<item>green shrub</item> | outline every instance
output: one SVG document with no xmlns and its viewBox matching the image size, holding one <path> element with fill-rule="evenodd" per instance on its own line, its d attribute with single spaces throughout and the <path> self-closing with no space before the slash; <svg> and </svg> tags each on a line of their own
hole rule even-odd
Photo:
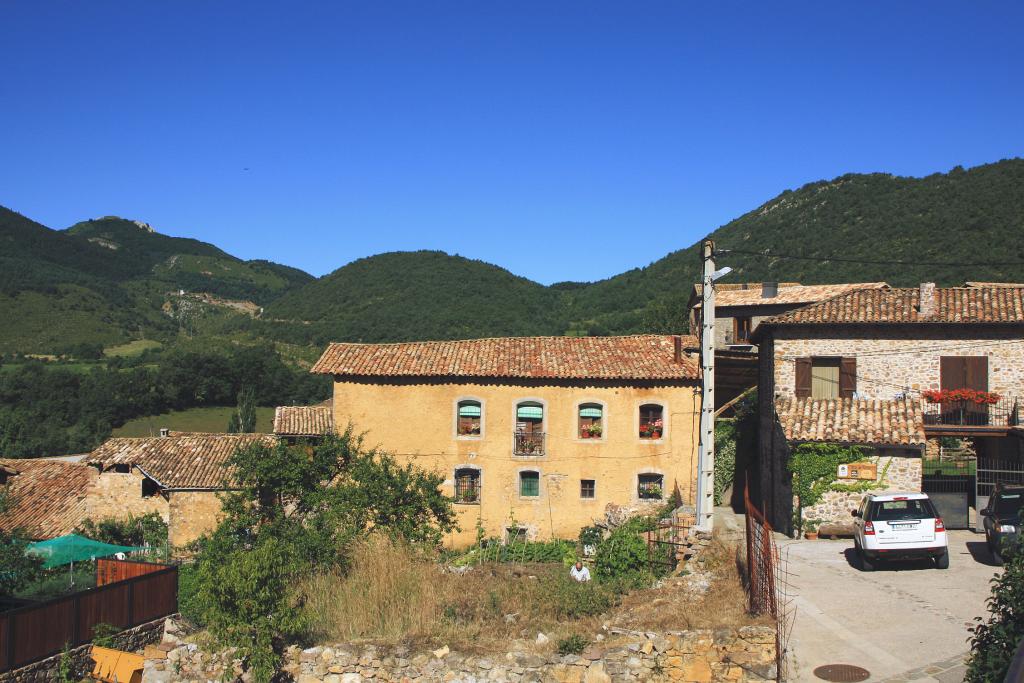
<svg viewBox="0 0 1024 683">
<path fill-rule="evenodd" d="M 595 546 L 599 544 L 603 537 L 603 531 L 600 527 L 594 526 L 588 526 L 582 528 L 579 534 L 579 541 L 581 545 L 588 546 Z"/>
<path fill-rule="evenodd" d="M 92 644 L 100 647 L 115 648 L 115 637 L 122 629 L 112 624 L 101 622 L 93 626 L 93 635 Z"/>
<path fill-rule="evenodd" d="M 584 636 L 580 634 L 573 634 L 558 641 L 557 650 L 560 655 L 578 655 L 582 653 L 589 643 L 588 639 Z"/>
<path fill-rule="evenodd" d="M 987 622 L 982 623 L 982 617 L 975 618 L 979 623 L 971 629 L 973 636 L 971 640 L 972 652 L 968 662 L 968 670 L 965 679 L 968 683 L 987 683 L 991 681 L 1002 681 L 1005 677 L 1016 650 L 1024 637 L 1024 546 L 1019 541 L 1015 548 L 1006 548 L 1003 554 L 1005 564 L 1003 574 L 991 578 L 992 592 L 987 602 L 990 615 Z"/>
<path fill-rule="evenodd" d="M 126 519 L 106 518 L 96 521 L 89 519 L 84 520 L 75 532 L 88 538 L 110 544 L 128 546 L 150 546 L 156 548 L 164 548 L 168 542 L 168 526 L 157 512 L 137 516 L 129 515 Z"/>
<path fill-rule="evenodd" d="M 626 587 L 635 587 L 643 585 L 652 579 L 647 544 L 639 535 L 642 531 L 649 530 L 651 524 L 650 520 L 632 520 L 614 531 L 598 545 L 595 557 L 596 576 L 599 580 L 619 583 Z"/>
<path fill-rule="evenodd" d="M 598 615 L 604 613 L 614 605 L 616 597 L 613 586 L 596 581 L 582 582 L 577 582 L 566 574 L 562 574 L 548 585 L 549 594 L 548 599 L 555 609 L 560 618 L 575 618 Z"/>
</svg>

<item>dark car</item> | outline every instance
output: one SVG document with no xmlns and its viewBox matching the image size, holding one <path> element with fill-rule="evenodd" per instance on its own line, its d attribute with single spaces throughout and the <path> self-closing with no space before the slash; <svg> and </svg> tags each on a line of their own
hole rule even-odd
<svg viewBox="0 0 1024 683">
<path fill-rule="evenodd" d="M 988 507 L 980 512 L 984 517 L 984 526 L 986 537 L 986 542 L 991 553 L 998 559 L 1005 543 L 1014 543 L 1019 539 L 1024 505 L 1024 486 L 1004 487 L 996 491 L 989 500 Z"/>
</svg>

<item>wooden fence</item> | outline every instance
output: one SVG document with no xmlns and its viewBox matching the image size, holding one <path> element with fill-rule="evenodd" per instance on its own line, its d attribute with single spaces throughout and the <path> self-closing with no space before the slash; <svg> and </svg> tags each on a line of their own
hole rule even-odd
<svg viewBox="0 0 1024 683">
<path fill-rule="evenodd" d="M 97 560 L 97 584 L 103 581 L 100 566 L 105 565 L 106 578 L 122 576 L 123 580 L 102 583 L 96 587 L 0 614 L 0 672 L 18 668 L 57 654 L 66 647 L 73 648 L 90 642 L 94 638 L 93 629 L 97 624 L 104 623 L 127 629 L 177 612 L 178 567 L 116 560 Z"/>
</svg>

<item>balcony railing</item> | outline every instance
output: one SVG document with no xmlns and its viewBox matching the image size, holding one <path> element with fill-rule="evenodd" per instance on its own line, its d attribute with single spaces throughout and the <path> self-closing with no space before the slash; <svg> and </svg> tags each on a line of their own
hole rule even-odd
<svg viewBox="0 0 1024 683">
<path fill-rule="evenodd" d="M 971 427 L 975 426 L 1004 427 L 1020 425 L 1021 403 L 1017 397 L 1003 396 L 996 403 L 986 404 L 979 404 L 972 401 L 955 401 L 924 404 L 924 422 L 926 426 Z"/>
<path fill-rule="evenodd" d="M 514 454 L 524 456 L 541 456 L 545 455 L 545 433 L 541 432 L 516 432 L 514 435 Z"/>
</svg>

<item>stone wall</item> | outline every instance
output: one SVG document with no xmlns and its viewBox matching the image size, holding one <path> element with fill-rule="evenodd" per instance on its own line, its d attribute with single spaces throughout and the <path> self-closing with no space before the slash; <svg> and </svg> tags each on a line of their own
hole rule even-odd
<svg viewBox="0 0 1024 683">
<path fill-rule="evenodd" d="M 129 514 L 138 517 L 155 511 L 164 521 L 169 523 L 169 505 L 167 499 L 158 494 L 143 497 L 142 493 L 143 477 L 136 469 L 129 473 L 122 473 L 107 471 L 100 474 L 93 489 L 87 495 L 85 501 L 86 515 L 94 521 L 106 518 L 126 518 Z"/>
<path fill-rule="evenodd" d="M 909 457 L 892 455 L 881 450 L 877 453 L 878 479 L 878 489 L 872 489 L 869 493 L 896 492 L 917 492 L 921 491 L 922 471 L 922 461 L 920 457 L 913 456 Z M 852 518 L 849 512 L 858 507 L 862 498 L 869 492 L 853 492 L 827 491 L 820 502 L 815 505 L 802 509 L 802 519 L 849 525 Z M 848 480 L 835 482 L 842 484 L 849 484 L 854 482 Z"/>
<path fill-rule="evenodd" d="M 169 496 L 169 541 L 172 547 L 179 547 L 190 543 L 216 527 L 221 515 L 222 505 L 217 491 L 170 491 Z"/>
<path fill-rule="evenodd" d="M 857 356 L 857 394 L 865 398 L 890 399 L 904 389 L 916 392 L 940 388 L 940 356 L 988 356 L 988 389 L 1001 395 L 1024 396 L 1024 366 L 1020 344 L 1007 343 L 1021 338 L 1019 331 L 1001 331 L 997 329 L 980 329 L 976 332 L 986 336 L 975 338 L 964 338 L 962 330 L 955 334 L 943 329 L 918 328 L 908 331 L 888 330 L 881 326 L 868 330 L 846 330 L 832 326 L 810 334 L 805 330 L 781 328 L 773 332 L 774 343 L 771 357 L 774 368 L 774 396 L 793 395 L 795 390 L 795 358 L 813 356 Z"/>
<path fill-rule="evenodd" d="M 0 674 L 0 683 L 51 683 L 58 680 L 58 672 L 62 653 L 54 656 L 12 671 Z M 163 633 L 165 620 L 161 618 L 122 632 L 113 637 L 114 648 L 126 651 L 141 651 L 146 645 L 159 641 Z M 91 671 L 94 663 L 89 655 L 91 643 L 69 650 L 71 661 L 71 670 L 74 680 L 82 680 Z"/>
<path fill-rule="evenodd" d="M 443 683 L 485 681 L 523 683 L 609 683 L 613 681 L 689 681 L 702 683 L 776 680 L 775 627 L 749 626 L 736 629 L 703 630 L 663 634 L 614 631 L 604 640 L 588 647 L 581 655 L 556 655 L 550 642 L 541 647 L 520 641 L 508 652 L 493 656 L 467 655 L 444 648 L 416 653 L 403 646 L 388 648 L 369 645 L 345 645 L 288 650 L 283 670 L 298 683 L 362 683 L 366 681 L 438 682 Z M 194 645 L 183 644 L 147 662 L 142 683 L 171 683 L 175 681 L 250 679 L 230 650 L 213 655 L 205 654 Z"/>
</svg>

